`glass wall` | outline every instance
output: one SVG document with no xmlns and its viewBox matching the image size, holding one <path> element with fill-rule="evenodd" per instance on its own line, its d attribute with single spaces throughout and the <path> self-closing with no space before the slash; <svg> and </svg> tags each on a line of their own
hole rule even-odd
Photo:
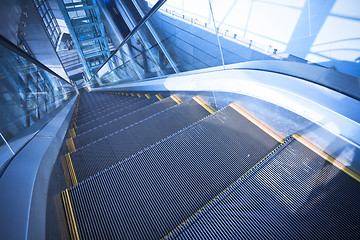
<svg viewBox="0 0 360 240">
<path fill-rule="evenodd" d="M 57 21 L 49 5 L 48 0 L 33 0 L 35 4 L 37 10 L 44 24 L 46 31 L 47 34 L 54 48 L 56 48 L 59 37 L 60 37 L 61 31 Z"/>
<path fill-rule="evenodd" d="M 97 2 L 96 0 L 89 0 L 85 1 L 77 0 L 63 0 L 58 1 L 73 40 L 82 60 L 86 75 L 90 78 L 109 57 L 110 55 L 110 51 L 107 38 Z"/>
<path fill-rule="evenodd" d="M 23 52 L 1 38 L 0 45 L 0 131 L 1 136 L 0 143 L 0 150 L 4 148 L 8 148 L 7 144 L 17 137 L 21 136 L 24 131 L 38 122 L 45 118 L 72 96 L 77 94 L 75 87 L 28 56 Z"/>
<path fill-rule="evenodd" d="M 352 10 L 339 5 L 339 1 L 321 1 L 299 0 L 289 2 L 277 0 L 262 1 L 244 0 L 223 1 L 217 0 L 168 0 L 125 42 L 89 81 L 89 86 L 93 88 L 115 84 L 127 81 L 134 81 L 181 72 L 250 61 L 263 60 L 271 60 L 292 61 L 311 64 L 333 69 L 355 76 L 360 76 L 359 67 L 359 58 L 355 56 L 359 50 L 358 45 L 360 37 L 359 33 L 350 34 L 349 29 L 357 26 L 357 21 L 353 20 L 349 22 L 340 21 L 343 30 L 334 32 L 330 29 L 324 28 L 328 20 L 333 18 L 337 14 L 340 19 L 353 19 Z M 122 6 L 127 4 L 130 14 L 135 9 L 143 18 L 158 1 L 154 0 L 143 1 L 139 0 L 120 1 Z M 352 48 L 340 47 L 329 52 L 322 50 L 323 43 L 327 46 L 332 42 L 337 45 L 348 42 Z M 323 54 L 338 57 L 324 59 Z M 325 38 L 321 40 L 317 34 L 321 34 Z M 354 2 L 354 6 L 360 7 L 359 3 Z M 314 49 L 321 49 L 318 53 Z"/>
<path fill-rule="evenodd" d="M 180 27 L 170 20 L 175 20 L 170 14 L 166 15 L 166 9 L 163 5 L 147 22 L 145 22 L 125 44 L 121 46 L 89 82 L 90 87 L 94 88 L 96 87 L 105 86 L 127 81 L 133 81 L 187 71 L 197 69 L 215 66 L 222 64 L 221 57 L 218 50 L 216 37 L 214 34 L 210 34 L 205 42 L 200 42 L 195 29 L 194 33 L 187 34 L 193 26 L 190 24 L 182 24 Z M 132 6 L 141 16 L 145 16 L 150 10 L 152 6 L 146 2 L 133 0 L 131 2 Z M 209 44 L 211 49 L 215 47 L 215 51 L 204 50 Z M 203 6 L 209 9 L 209 4 Z M 185 37 L 186 41 L 182 41 Z"/>
<path fill-rule="evenodd" d="M 276 50 L 264 45 L 242 38 L 234 33 L 227 31 L 223 32 L 217 25 L 218 24 L 214 15 L 216 11 L 208 0 L 200 0 L 192 5 L 198 14 L 188 14 L 184 11 L 180 11 L 176 6 L 182 1 L 173 0 L 169 0 L 152 15 L 113 55 L 91 79 L 88 84 L 92 88 L 116 84 L 121 82 L 141 80 L 176 73 L 254 60 L 285 59 L 280 54 L 276 54 Z M 132 13 L 135 9 L 140 16 L 144 17 L 156 3 L 156 1 L 143 1 L 133 0 L 129 2 L 126 8 L 126 1 L 120 1 L 123 9 L 130 9 L 128 13 Z"/>
<path fill-rule="evenodd" d="M 186 20 L 190 24 L 192 18 L 195 25 L 199 24 L 204 27 L 210 29 L 214 27 L 214 21 L 222 46 L 225 63 L 232 62 L 232 54 L 227 51 L 239 52 L 239 49 L 234 48 L 232 42 L 268 55 L 273 58 L 315 64 L 336 70 L 353 76 L 360 77 L 359 53 L 360 49 L 360 32 L 353 29 L 360 29 L 360 20 L 359 16 L 360 2 L 356 0 L 294 0 L 290 1 L 278 0 L 268 0 L 264 1 L 254 0 L 200 0 L 196 1 L 188 0 L 169 0 L 164 5 L 168 12 L 178 18 Z M 205 5 L 211 3 L 213 12 L 209 12 Z M 244 57 L 249 56 L 252 51 L 244 51 Z M 150 5 L 155 4 L 156 0 L 148 0 Z"/>
</svg>

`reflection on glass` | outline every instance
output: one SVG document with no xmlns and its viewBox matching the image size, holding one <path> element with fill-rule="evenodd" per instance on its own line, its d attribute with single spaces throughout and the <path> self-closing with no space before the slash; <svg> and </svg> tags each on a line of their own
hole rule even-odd
<svg viewBox="0 0 360 240">
<path fill-rule="evenodd" d="M 90 86 L 94 88 L 126 81 L 133 81 L 198 69 L 215 66 L 222 64 L 221 57 L 219 51 L 211 52 L 206 50 L 217 46 L 216 36 L 212 34 L 206 41 L 202 40 L 197 37 L 197 30 L 190 24 L 184 24 L 184 22 L 176 22 L 173 16 L 167 12 L 166 8 L 162 7 L 124 44 L 90 81 Z M 142 3 L 140 1 L 132 0 L 134 6 L 142 17 L 151 9 L 151 5 Z M 204 7 L 209 10 L 208 3 Z"/>
<path fill-rule="evenodd" d="M 72 85 L 35 64 L 5 47 L 6 46 L 0 45 L 0 79 L 1 83 L 0 88 L 0 132 L 7 141 L 11 140 L 25 129 L 29 127 L 50 112 L 58 107 L 71 96 L 76 94 L 75 89 Z M 5 141 L 0 141 L 0 145 L 4 145 Z"/>
<path fill-rule="evenodd" d="M 324 39 L 333 39 L 335 34 L 340 40 L 331 43 L 336 44 L 348 42 L 347 37 L 354 43 L 358 43 L 358 35 L 348 35 L 348 29 L 355 29 L 357 23 L 353 21 L 347 25 L 343 20 L 337 20 L 338 24 L 343 22 L 344 30 L 335 32 L 329 28 L 324 28 L 313 19 L 322 18 L 325 27 L 330 20 L 334 20 L 334 15 L 339 16 L 351 11 L 345 11 L 346 6 L 331 3 L 323 9 L 320 1 L 300 0 L 288 1 L 268 0 L 270 1 L 236 0 L 229 1 L 211 0 L 168 0 L 116 53 L 96 75 L 90 82 L 90 87 L 97 87 L 127 81 L 134 81 L 153 77 L 199 69 L 249 61 L 262 60 L 279 60 L 315 64 L 310 62 L 318 55 L 316 62 L 324 66 L 339 66 L 339 70 L 357 76 L 356 66 L 359 61 L 358 53 L 359 49 L 355 46 L 351 49 L 344 48 L 322 53 L 324 46 L 329 46 Z M 127 3 L 135 11 L 134 15 L 144 17 L 158 1 L 154 0 L 141 1 L 137 0 L 132 0 Z M 344 57 L 344 59 L 333 59 L 325 64 L 326 59 L 318 56 L 334 55 Z M 353 63 L 339 61 L 345 60 L 351 55 Z M 323 40 L 319 40 L 318 33 L 320 33 Z M 321 52 L 312 52 L 319 48 Z M 349 28 L 352 24 L 355 28 Z"/>
<path fill-rule="evenodd" d="M 360 38 L 359 31 L 353 31 L 359 28 L 360 24 L 358 10 L 360 6 L 360 2 L 355 0 L 341 1 L 333 1 L 295 0 L 291 1 L 275 0 L 260 1 L 250 0 L 210 0 L 213 10 L 213 14 L 218 30 L 226 64 L 245 61 L 262 60 L 274 60 L 274 59 L 314 64 L 326 67 L 359 77 L 359 64 Z M 179 20 L 210 31 L 213 30 L 209 11 L 204 6 L 209 3 L 209 0 L 168 0 L 160 11 L 164 10 Z M 157 0 L 147 0 L 150 6 L 155 4 Z"/>
</svg>

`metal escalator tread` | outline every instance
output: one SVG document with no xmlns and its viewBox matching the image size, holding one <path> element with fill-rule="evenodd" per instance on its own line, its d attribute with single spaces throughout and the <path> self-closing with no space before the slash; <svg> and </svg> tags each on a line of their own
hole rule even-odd
<svg viewBox="0 0 360 240">
<path fill-rule="evenodd" d="M 79 181 L 91 176 L 100 171 L 101 171 L 122 160 L 158 141 L 186 127 L 210 114 L 210 113 L 195 101 L 192 99 L 181 104 L 163 110 L 155 114 L 130 125 L 125 125 L 126 127 L 116 131 L 102 138 L 96 138 L 97 140 L 80 148 L 75 152 L 71 154 L 71 156 L 76 174 Z M 89 158 L 88 152 L 97 147 L 98 142 L 104 141 L 105 139 L 111 148 L 115 156 L 113 160 L 109 159 L 104 160 L 101 158 Z M 84 166 L 83 162 L 85 158 L 88 166 Z"/>
<path fill-rule="evenodd" d="M 91 106 L 98 103 L 102 102 L 107 101 L 116 97 L 116 96 L 110 94 L 98 93 L 94 93 L 86 92 L 88 93 L 83 93 L 80 95 L 83 100 L 84 98 L 84 100 L 81 104 L 82 107 L 84 107 L 88 105 Z"/>
<path fill-rule="evenodd" d="M 133 98 L 126 97 L 128 98 L 120 99 L 115 103 L 111 105 L 104 105 L 102 109 L 97 110 L 94 112 L 89 112 L 85 115 L 82 117 L 78 117 L 77 120 L 79 127 L 86 125 L 93 122 L 97 119 L 103 118 L 106 117 L 110 118 L 114 115 L 118 114 L 122 114 L 118 112 L 121 112 L 124 108 L 124 110 L 137 104 L 145 104 L 149 102 L 150 99 L 142 98 L 138 98 L 132 97 Z M 153 101 L 155 99 L 151 99 L 151 104 Z"/>
<path fill-rule="evenodd" d="M 109 111 L 112 109 L 118 108 L 117 107 L 118 105 L 122 105 L 126 104 L 127 101 L 129 103 L 139 100 L 139 98 L 132 97 L 128 97 L 118 96 L 116 98 L 110 101 L 104 102 L 100 104 L 98 104 L 89 109 L 85 110 L 80 107 L 79 114 L 78 118 L 81 120 L 85 119 L 90 118 L 89 116 L 95 115 L 100 112 Z M 82 100 L 81 98 L 80 102 Z"/>
<path fill-rule="evenodd" d="M 107 108 L 109 112 L 111 108 L 116 108 L 117 105 L 121 105 L 126 103 L 126 102 L 130 103 L 131 102 L 137 101 L 140 99 L 138 98 L 131 97 L 117 96 L 116 98 L 109 102 L 102 103 L 91 108 L 85 110 L 80 107 L 82 106 L 79 106 L 79 114 L 78 116 L 80 120 L 84 119 L 89 118 L 89 116 L 93 115 L 99 112 L 103 112 L 107 110 Z M 83 101 L 87 101 L 80 97 L 80 103 Z"/>
<path fill-rule="evenodd" d="M 216 199 L 199 214 L 190 221 L 186 223 L 170 238 L 183 239 L 307 239 L 360 239 L 360 207 L 360 184 L 356 180 L 325 160 L 298 141 L 294 140 L 257 171 L 243 181 L 240 180 L 232 186 L 228 193 Z"/>
<path fill-rule="evenodd" d="M 82 111 L 86 113 L 87 111 L 97 107 L 115 100 L 119 99 L 120 96 L 111 94 L 99 93 L 85 93 L 87 94 L 82 94 L 81 93 L 80 98 L 82 101 L 80 102 L 80 106 L 82 110 Z"/>
<path fill-rule="evenodd" d="M 82 124 L 77 123 L 78 127 L 76 129 L 77 134 L 79 134 L 90 130 L 98 126 L 113 120 L 114 119 L 127 114 L 145 106 L 152 104 L 158 101 L 158 99 L 154 98 L 154 97 L 149 99 L 144 98 L 140 100 L 138 100 L 127 105 L 127 104 L 124 105 L 113 111 L 105 112 L 102 113 L 102 115 L 90 119 Z"/>
<path fill-rule="evenodd" d="M 81 147 L 95 140 L 103 137 L 110 134 L 123 128 L 131 125 L 141 120 L 175 105 L 178 104 L 170 97 L 162 100 L 138 109 L 132 112 L 120 116 L 111 120 L 79 134 L 79 131 L 74 141 L 76 147 Z"/>
<path fill-rule="evenodd" d="M 114 113 L 112 112 L 116 113 L 116 111 L 130 105 L 132 105 L 139 102 L 147 102 L 145 101 L 149 99 L 143 98 L 136 98 L 134 97 L 130 98 L 126 98 L 122 99 L 121 97 L 115 102 L 110 103 L 112 104 L 105 104 L 100 108 L 95 109 L 92 111 L 88 111 L 86 115 L 80 116 L 78 118 L 78 124 L 80 125 L 85 123 L 85 124 L 93 119 L 95 119 L 104 115 L 105 114 Z"/>
<path fill-rule="evenodd" d="M 237 112 L 230 106 L 215 113 L 144 150 L 96 175 L 81 182 L 69 190 L 70 197 L 74 207 L 74 214 L 79 229 L 79 233 L 82 239 L 159 239 L 173 229 L 247 171 L 276 147 L 279 143 Z"/>
</svg>

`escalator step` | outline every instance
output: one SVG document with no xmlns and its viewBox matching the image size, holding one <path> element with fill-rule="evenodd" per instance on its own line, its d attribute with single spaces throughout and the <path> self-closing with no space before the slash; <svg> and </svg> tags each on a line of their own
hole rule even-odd
<svg viewBox="0 0 360 240">
<path fill-rule="evenodd" d="M 102 138 L 96 138 L 97 140 L 88 144 L 81 148 L 77 148 L 77 151 L 71 154 L 76 175 L 79 181 L 91 176 L 104 169 L 132 155 L 154 143 L 176 132 L 209 115 L 209 112 L 194 100 L 192 99 L 178 105 L 168 108 L 122 129 L 116 131 Z M 98 142 L 106 141 L 110 145 L 113 158 L 102 159 L 102 156 L 94 158 L 90 156 L 96 151 L 103 151 L 98 148 Z M 84 165 L 85 160 L 87 164 Z"/>
<path fill-rule="evenodd" d="M 78 125 L 76 129 L 77 135 L 84 132 L 88 131 L 98 126 L 113 120 L 114 119 L 132 112 L 143 107 L 154 103 L 158 101 L 158 99 L 153 97 L 149 99 L 144 98 L 130 103 L 128 102 L 122 105 L 117 107 L 116 110 L 110 111 L 105 111 L 98 114 L 97 114 L 91 118 L 86 119 L 86 123 L 85 121 L 81 123 L 77 122 Z"/>
<path fill-rule="evenodd" d="M 158 239 L 164 236 L 232 183 L 279 145 L 279 142 L 241 115 L 231 107 L 227 107 L 182 130 L 177 133 L 162 140 L 127 159 L 80 183 L 69 190 L 70 198 L 74 208 L 74 213 L 79 232 L 82 239 Z M 171 124 L 167 121 L 158 128 L 149 128 L 146 133 L 146 137 L 157 131 L 162 131 L 162 126 Z M 146 130 L 146 126 L 138 129 Z"/>
<path fill-rule="evenodd" d="M 241 179 L 234 184 L 232 188 L 205 207 L 195 216 L 168 236 L 169 238 L 184 239 L 310 239 L 360 239 L 360 207 L 360 184 L 353 178 L 321 157 L 298 141 L 294 140 L 263 166 L 253 173 L 247 178 Z"/>
<path fill-rule="evenodd" d="M 119 110 L 127 106 L 132 105 L 139 102 L 147 102 L 145 101 L 149 99 L 143 98 L 137 98 L 133 97 L 129 98 L 129 97 L 124 98 L 118 97 L 120 98 L 110 104 L 105 104 L 100 107 L 102 108 L 96 108 L 91 111 L 87 112 L 87 114 L 82 116 L 78 116 L 78 125 L 80 125 L 88 122 L 92 120 L 103 116 L 107 114 L 110 114 Z"/>
<path fill-rule="evenodd" d="M 79 105 L 82 111 L 86 113 L 87 111 L 102 105 L 108 102 L 110 102 L 119 99 L 120 97 L 119 95 L 100 93 L 82 93 L 80 96 L 81 101 Z"/>
<path fill-rule="evenodd" d="M 89 118 L 90 115 L 93 115 L 99 112 L 110 111 L 113 109 L 116 109 L 116 106 L 124 104 L 125 102 L 129 102 L 129 103 L 140 99 L 138 98 L 132 97 L 128 97 L 118 96 L 117 97 L 111 100 L 112 101 L 107 101 L 100 104 L 95 105 L 90 108 L 85 110 L 80 106 L 79 115 L 80 116 L 78 116 L 80 120 L 84 119 Z M 80 102 L 84 99 L 80 98 Z"/>
<path fill-rule="evenodd" d="M 85 132 L 78 134 L 74 140 L 75 145 L 79 148 L 95 140 L 103 137 L 110 134 L 123 128 L 131 125 L 141 120 L 173 106 L 177 105 L 176 99 L 178 102 L 179 100 L 176 96 L 172 96 L 165 99 L 139 109 L 135 110 L 135 111 L 118 117 L 102 124 Z"/>
</svg>

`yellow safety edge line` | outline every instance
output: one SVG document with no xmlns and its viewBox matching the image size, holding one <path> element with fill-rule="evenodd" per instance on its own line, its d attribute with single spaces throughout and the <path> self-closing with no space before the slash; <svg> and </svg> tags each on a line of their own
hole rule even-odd
<svg viewBox="0 0 360 240">
<path fill-rule="evenodd" d="M 192 98 L 194 99 L 194 100 L 209 112 L 212 114 L 216 112 L 216 110 L 211 106 L 206 103 L 206 101 L 204 101 L 201 97 L 197 96 L 196 96 Z"/>
<path fill-rule="evenodd" d="M 149 99 L 151 96 L 149 94 L 145 94 L 145 96 Z"/>
<path fill-rule="evenodd" d="M 76 137 L 76 133 L 74 128 L 70 128 L 72 129 L 69 129 L 69 133 L 72 138 Z"/>
<path fill-rule="evenodd" d="M 154 95 L 161 101 L 162 99 L 163 101 L 163 97 L 159 94 Z"/>
<path fill-rule="evenodd" d="M 71 158 L 69 153 L 68 152 L 65 156 L 67 165 L 68 166 L 68 170 L 69 172 L 72 184 L 72 186 L 77 185 L 78 183 L 76 175 L 74 169 Z"/>
<path fill-rule="evenodd" d="M 174 94 L 175 95 L 171 95 L 170 98 L 176 102 L 177 104 L 181 104 L 182 102 L 182 101 L 179 97 Z"/>
<path fill-rule="evenodd" d="M 64 175 L 67 186 L 70 187 L 72 186 L 72 182 L 69 170 L 67 161 L 66 156 L 65 154 L 64 157 L 63 155 L 61 159 L 62 161 L 62 166 L 64 171 Z"/>
<path fill-rule="evenodd" d="M 73 139 L 71 137 L 67 139 L 66 142 L 68 149 L 70 153 L 75 152 L 76 152 L 76 150 Z"/>
<path fill-rule="evenodd" d="M 297 134 L 293 134 L 292 137 L 314 152 L 321 157 L 329 162 L 340 170 L 341 170 L 357 181 L 360 182 L 360 176 L 356 173 L 351 170 L 341 163 L 324 152 L 322 150 L 311 143 L 303 136 L 301 136 Z"/>
<path fill-rule="evenodd" d="M 66 239 L 69 235 L 69 231 L 67 230 L 68 226 L 67 220 L 66 218 L 65 211 L 62 199 L 62 195 L 61 192 L 60 192 L 53 197 L 53 201 L 55 208 L 57 218 L 58 222 L 61 239 Z"/>
<path fill-rule="evenodd" d="M 74 233 L 74 229 L 72 224 L 71 223 L 71 219 L 69 211 L 69 205 L 68 205 L 65 191 L 62 191 L 61 193 L 62 203 L 63 201 L 63 206 L 65 211 L 66 219 L 69 231 L 70 237 L 71 238 L 73 239 L 75 234 Z"/>
<path fill-rule="evenodd" d="M 64 191 L 62 191 L 62 195 L 63 201 L 65 208 L 65 212 L 67 216 L 69 229 L 71 234 L 71 238 L 77 240 L 79 240 L 80 239 L 77 227 L 71 202 L 69 194 L 67 189 Z"/>
<path fill-rule="evenodd" d="M 140 99 L 141 95 L 140 92 L 139 94 L 138 92 L 137 95 Z"/>
<path fill-rule="evenodd" d="M 285 137 L 281 136 L 280 134 L 275 132 L 272 128 L 268 126 L 264 123 L 259 120 L 257 120 L 254 116 L 241 106 L 240 105 L 236 103 L 233 103 L 229 105 L 231 107 L 236 111 L 242 115 L 258 127 L 276 140 L 281 143 L 283 143 Z"/>
<path fill-rule="evenodd" d="M 226 188 L 211 200 L 196 212 L 189 217 L 185 220 L 178 226 L 165 236 L 161 239 L 166 239 L 170 237 L 176 230 L 180 229 L 189 221 L 197 215 L 204 210 L 214 201 L 222 195 L 227 191 L 236 183 L 239 181 L 253 169 L 261 163 L 270 155 L 274 152 L 280 147 L 282 143 L 279 144 L 279 145 L 263 158 L 246 172 L 240 177 L 232 183 Z"/>
</svg>

